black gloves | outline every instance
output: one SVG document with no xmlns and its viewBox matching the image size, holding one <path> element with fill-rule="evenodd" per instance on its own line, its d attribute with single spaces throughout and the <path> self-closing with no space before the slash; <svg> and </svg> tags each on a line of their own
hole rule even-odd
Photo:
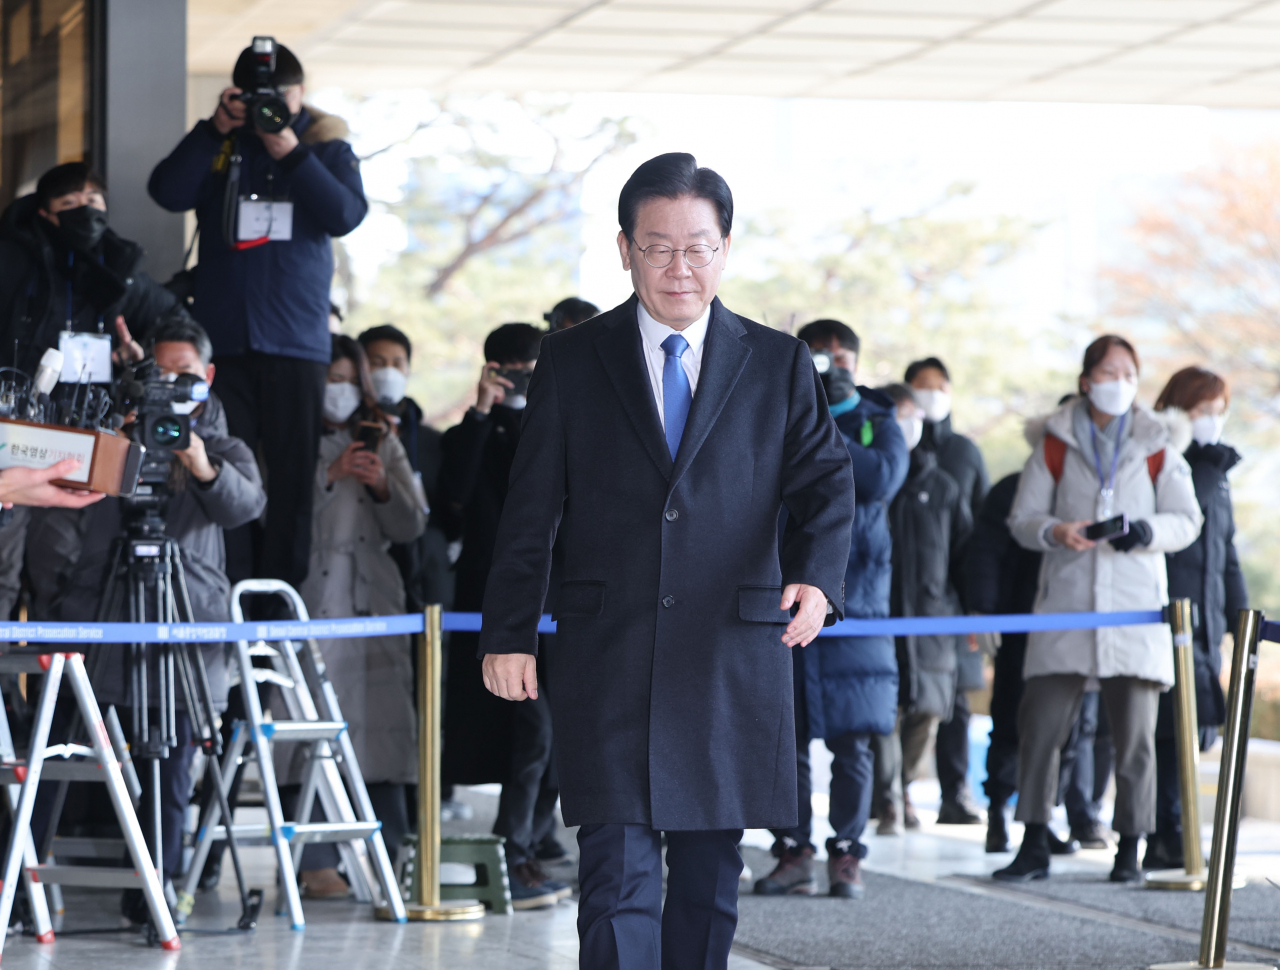
<svg viewBox="0 0 1280 970">
<path fill-rule="evenodd" d="M 1151 543 L 1153 535 L 1151 527 L 1144 519 L 1129 522 L 1129 530 L 1127 534 L 1108 540 L 1114 549 L 1118 552 L 1124 553 L 1140 547 L 1145 547 Z"/>
</svg>

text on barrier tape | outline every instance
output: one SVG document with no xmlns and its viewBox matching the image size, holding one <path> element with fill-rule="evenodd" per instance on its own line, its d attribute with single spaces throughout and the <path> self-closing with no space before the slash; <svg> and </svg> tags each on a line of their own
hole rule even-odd
<svg viewBox="0 0 1280 970">
<path fill-rule="evenodd" d="M 0 624 L 0 641 L 38 643 L 134 643 L 221 642 L 243 640 L 325 639 L 355 637 L 373 637 L 420 633 L 424 628 L 423 614 L 313 620 L 230 623 L 69 623 L 37 622 Z"/>
</svg>

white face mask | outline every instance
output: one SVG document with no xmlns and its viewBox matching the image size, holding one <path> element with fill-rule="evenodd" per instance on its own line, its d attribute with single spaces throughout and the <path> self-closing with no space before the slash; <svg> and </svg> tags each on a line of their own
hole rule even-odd
<svg viewBox="0 0 1280 970">
<path fill-rule="evenodd" d="M 909 450 L 914 450 L 921 440 L 923 431 L 923 418 L 919 416 L 912 417 L 897 417 L 897 422 L 902 431 Z"/>
<path fill-rule="evenodd" d="M 1116 380 L 1091 384 L 1088 396 L 1092 404 L 1103 413 L 1116 417 L 1126 414 L 1132 406 L 1137 394 L 1137 383 L 1125 380 Z"/>
<path fill-rule="evenodd" d="M 327 384 L 325 388 L 323 411 L 324 418 L 334 424 L 343 424 L 349 419 L 361 402 L 361 393 L 359 388 L 354 384 L 347 382 Z"/>
<path fill-rule="evenodd" d="M 1192 420 L 1191 425 L 1193 439 L 1200 445 L 1205 446 L 1219 443 L 1226 420 L 1226 414 L 1221 415 L 1201 415 Z"/>
<path fill-rule="evenodd" d="M 380 404 L 389 405 L 396 405 L 404 398 L 407 385 L 407 376 L 397 368 L 387 366 L 371 371 L 371 378 L 375 396 Z"/>
<path fill-rule="evenodd" d="M 923 390 L 914 390 L 914 395 L 918 403 L 925 412 L 925 417 L 928 421 L 936 423 L 945 420 L 951 413 L 952 402 L 951 393 L 938 389 L 925 389 Z"/>
<path fill-rule="evenodd" d="M 514 394 L 506 397 L 502 403 L 506 407 L 516 410 L 523 410 L 527 405 L 527 396 L 520 394 Z"/>
</svg>

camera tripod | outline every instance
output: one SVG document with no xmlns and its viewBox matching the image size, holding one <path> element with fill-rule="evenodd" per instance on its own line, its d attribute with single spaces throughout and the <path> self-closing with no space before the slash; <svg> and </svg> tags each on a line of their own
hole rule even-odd
<svg viewBox="0 0 1280 970">
<path fill-rule="evenodd" d="M 219 775 L 222 741 L 200 644 L 191 643 L 131 644 L 127 646 L 129 697 L 131 705 L 133 758 L 149 763 L 154 856 L 157 872 L 163 874 L 160 774 L 160 760 L 178 753 L 177 701 L 181 696 L 197 744 L 205 753 L 209 780 L 226 818 L 232 818 Z M 129 622 L 182 623 L 194 620 L 178 543 L 165 532 L 164 512 L 168 501 L 161 484 L 155 494 L 122 500 L 126 531 L 113 542 L 97 616 L 102 623 L 127 612 Z M 262 904 L 262 890 L 247 890 L 235 838 L 229 831 L 227 841 L 232 858 L 242 908 L 237 930 L 253 930 Z M 59 789 L 49 829 L 50 847 L 66 792 L 65 781 Z M 96 667 L 102 667 L 102 651 L 98 651 Z M 154 690 L 150 682 L 152 667 L 156 673 Z M 152 724 L 151 710 L 158 715 Z"/>
</svg>

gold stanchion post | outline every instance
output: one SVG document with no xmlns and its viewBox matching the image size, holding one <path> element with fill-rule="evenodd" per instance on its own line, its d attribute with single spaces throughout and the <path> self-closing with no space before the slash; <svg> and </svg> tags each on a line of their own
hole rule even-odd
<svg viewBox="0 0 1280 970">
<path fill-rule="evenodd" d="M 413 889 L 414 900 L 405 906 L 409 920 L 449 921 L 479 919 L 485 915 L 484 905 L 477 900 L 452 900 L 442 905 L 440 898 L 440 767 L 442 692 L 442 606 L 430 604 L 425 611 L 424 633 L 418 641 L 419 675 L 418 689 L 419 727 L 418 848 Z"/>
<path fill-rule="evenodd" d="M 1218 783 L 1213 842 L 1208 870 L 1199 962 L 1156 964 L 1150 970 L 1202 970 L 1206 967 L 1239 970 L 1275 965 L 1225 961 L 1231 897 L 1233 889 L 1236 848 L 1257 662 L 1259 635 L 1263 619 L 1261 611 L 1241 610 L 1236 633 L 1227 703 L 1227 717 Z"/>
<path fill-rule="evenodd" d="M 1192 609 L 1191 601 L 1185 598 L 1172 601 L 1169 609 L 1175 661 L 1175 680 L 1174 697 L 1176 742 L 1180 777 L 1181 815 L 1184 868 L 1180 870 L 1161 870 L 1147 873 L 1145 883 L 1148 888 L 1199 891 L 1205 887 L 1204 862 L 1200 838 L 1199 801 L 1199 736 L 1195 686 Z"/>
</svg>

